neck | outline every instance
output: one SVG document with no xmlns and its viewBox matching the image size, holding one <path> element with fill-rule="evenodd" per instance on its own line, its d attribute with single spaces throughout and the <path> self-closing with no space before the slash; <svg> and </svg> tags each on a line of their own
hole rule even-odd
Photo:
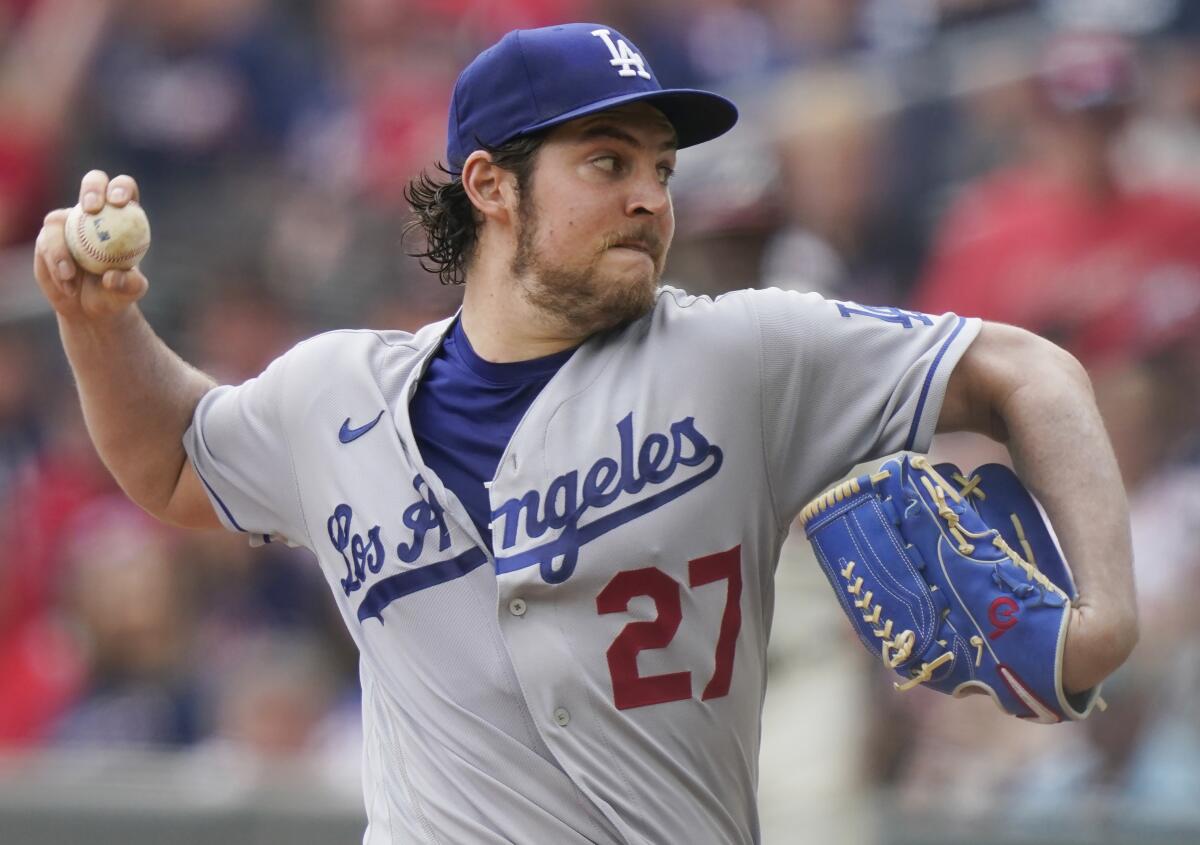
<svg viewBox="0 0 1200 845">
<path fill-rule="evenodd" d="M 516 281 L 506 274 L 494 275 L 472 272 L 465 289 L 461 316 L 462 326 L 475 352 L 485 360 L 494 363 L 508 363 L 543 357 L 580 344 L 587 338 L 564 331 L 564 327 L 527 301 Z"/>
</svg>

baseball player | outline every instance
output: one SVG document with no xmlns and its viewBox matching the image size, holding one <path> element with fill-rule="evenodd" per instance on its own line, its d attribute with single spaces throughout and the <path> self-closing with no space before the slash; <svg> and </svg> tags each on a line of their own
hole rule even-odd
<svg viewBox="0 0 1200 845">
<path fill-rule="evenodd" d="M 139 269 L 88 277 L 76 269 L 63 242 L 63 210 L 49 214 L 37 246 L 35 275 L 55 309 L 92 438 L 109 468 L 135 502 L 170 524 L 244 532 L 253 543 L 285 541 L 311 548 L 361 654 L 367 843 L 748 843 L 760 841 L 755 798 L 774 566 L 789 526 L 808 498 L 861 460 L 903 449 L 925 451 L 936 430 L 971 429 L 1007 440 L 1022 476 L 1039 495 L 1075 568 L 1080 594 L 1066 647 L 1066 685 L 1089 689 L 1124 660 L 1136 637 L 1126 506 L 1115 464 L 1081 368 L 1060 349 L 1019 330 L 956 316 L 867 307 L 781 290 L 740 291 L 712 300 L 659 284 L 674 225 L 669 183 L 678 150 L 723 134 L 737 121 L 733 104 L 709 92 L 661 88 L 644 54 L 611 26 L 575 24 L 509 33 L 465 68 L 452 95 L 444 175 L 416 179 L 410 196 L 429 243 L 424 259 L 445 278 L 466 283 L 459 314 L 415 332 L 335 331 L 302 342 L 241 386 L 217 386 L 158 341 L 135 304 L 148 288 Z M 82 179 L 81 201 L 88 209 L 137 197 L 135 181 L 92 171 Z"/>
</svg>

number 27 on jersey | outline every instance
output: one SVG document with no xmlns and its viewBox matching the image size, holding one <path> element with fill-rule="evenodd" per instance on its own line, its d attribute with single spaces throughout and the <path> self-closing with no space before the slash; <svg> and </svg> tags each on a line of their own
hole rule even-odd
<svg viewBox="0 0 1200 845">
<path fill-rule="evenodd" d="M 645 595 L 653 601 L 656 613 L 655 619 L 627 623 L 608 648 L 607 655 L 616 707 L 621 710 L 692 698 L 692 672 L 687 670 L 655 675 L 639 675 L 637 660 L 640 651 L 666 648 L 675 636 L 682 621 L 682 585 L 656 566 L 618 572 L 597 596 L 596 602 L 598 614 L 625 613 L 632 599 Z M 740 603 L 742 588 L 740 551 L 739 547 L 691 560 L 688 564 L 688 588 L 693 589 L 715 589 L 724 581 L 726 588 L 724 609 L 715 646 L 715 667 L 701 694 L 701 701 L 728 695 L 732 674 L 736 643 L 741 625 Z"/>
</svg>

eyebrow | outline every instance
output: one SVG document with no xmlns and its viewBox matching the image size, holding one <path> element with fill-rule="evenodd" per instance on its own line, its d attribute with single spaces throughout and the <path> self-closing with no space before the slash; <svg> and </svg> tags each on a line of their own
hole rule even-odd
<svg viewBox="0 0 1200 845">
<path fill-rule="evenodd" d="M 590 140 L 598 138 L 609 138 L 623 142 L 635 148 L 640 149 L 644 146 L 634 135 L 610 123 L 598 122 L 584 129 L 580 136 L 581 140 Z M 660 149 L 664 151 L 677 148 L 677 138 L 673 130 L 671 137 L 661 145 Z"/>
</svg>

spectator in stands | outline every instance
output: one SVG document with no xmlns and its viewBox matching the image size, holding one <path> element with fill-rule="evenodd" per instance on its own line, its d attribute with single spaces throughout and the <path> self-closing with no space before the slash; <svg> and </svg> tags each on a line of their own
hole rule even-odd
<svg viewBox="0 0 1200 845">
<path fill-rule="evenodd" d="M 1175 190 L 1184 189 L 1200 195 L 1200 59 L 1200 4 L 1187 4 L 1198 22 L 1196 31 L 1154 41 L 1153 55 L 1146 59 L 1153 83 L 1147 92 L 1148 105 L 1136 116 L 1121 152 L 1131 171 L 1131 178 L 1140 185 Z"/>
<path fill-rule="evenodd" d="M 952 700 L 919 690 L 889 700 L 896 712 L 882 721 L 890 734 L 908 738 L 887 760 L 904 807 L 917 812 L 949 807 L 959 820 L 1005 814 L 1012 835 L 1030 835 L 1047 842 L 1058 834 L 1049 824 L 1072 824 L 1063 807 L 1080 807 L 1095 794 L 1127 799 L 1137 818 L 1124 819 L 1134 827 L 1200 822 L 1193 795 L 1200 782 L 1200 730 L 1196 702 L 1200 700 L 1200 621 L 1193 599 L 1200 587 L 1200 557 L 1190 539 L 1200 524 L 1200 393 L 1193 388 L 1200 383 L 1200 276 L 1184 273 L 1153 278 L 1075 324 L 1062 341 L 1087 368 L 1129 492 L 1140 618 L 1144 619 L 1139 646 L 1127 664 L 1106 683 L 1103 694 L 1112 712 L 1050 731 L 1004 716 L 985 699 Z M 980 462 L 981 445 L 937 438 L 932 449 L 935 457 L 974 467 Z"/>
<path fill-rule="evenodd" d="M 907 279 L 914 273 L 920 257 L 920 242 L 911 224 L 890 214 L 886 155 L 889 138 L 887 118 L 891 103 L 888 94 L 860 73 L 844 68 L 800 71 L 780 85 L 777 101 L 803 103 L 803 108 L 781 110 L 777 120 L 776 137 L 782 177 L 778 192 L 785 222 L 768 243 L 763 259 L 763 284 L 821 292 L 829 296 L 880 305 L 896 303 Z"/>
<path fill-rule="evenodd" d="M 103 497 L 79 512 L 66 527 L 66 608 L 71 617 L 85 666 L 85 680 L 77 700 L 54 729 L 55 742 L 71 745 L 176 746 L 194 743 L 203 734 L 201 695 L 190 670 L 190 634 L 193 611 L 185 580 L 187 575 L 174 558 L 174 538 L 122 496 Z"/>
<path fill-rule="evenodd" d="M 5 501 L 9 487 L 26 462 L 37 453 L 42 439 L 41 422 L 39 418 L 41 391 L 38 382 L 41 375 L 35 357 L 36 347 L 25 326 L 0 324 L 0 502 Z"/>
<path fill-rule="evenodd" d="M 83 666 L 79 649 L 62 622 L 59 610 L 64 588 L 70 523 L 91 504 L 115 492 L 115 484 L 100 462 L 87 436 L 72 385 L 60 382 L 46 407 L 39 409 L 46 421 L 41 450 L 23 463 L 15 475 L 0 509 L 0 746 L 24 745 L 42 742 L 61 713 L 72 704 L 82 682 Z"/>
<path fill-rule="evenodd" d="M 1134 658 L 1114 680 L 1113 703 L 1126 716 L 1120 720 L 1102 720 L 1090 726 L 1101 767 L 1137 811 L 1136 825 L 1200 821 L 1193 795 L 1200 784 L 1200 726 L 1196 703 L 1200 698 L 1200 625 L 1193 599 L 1200 587 L 1200 554 L 1189 539 L 1200 526 L 1200 361 L 1200 274 L 1181 270 L 1154 278 L 1085 323 L 1068 342 L 1091 371 L 1097 400 L 1111 434 L 1129 491 L 1143 639 Z"/>
<path fill-rule="evenodd" d="M 1099 793 L 1127 798 L 1146 809 L 1137 822 L 1176 820 L 1194 810 L 1194 787 L 1200 783 L 1200 737 L 1193 704 L 1200 695 L 1200 629 L 1191 599 L 1200 580 L 1200 560 L 1185 537 L 1200 524 L 1200 456 L 1197 452 L 1200 412 L 1200 276 L 1200 202 L 1182 190 L 1130 186 L 1115 152 L 1139 96 L 1138 71 L 1130 44 L 1110 36 L 1075 34 L 1053 40 L 1034 80 L 1039 112 L 1029 131 L 1028 159 L 972 185 L 948 216 L 935 259 L 914 304 L 925 311 L 954 310 L 1019 324 L 1056 338 L 1088 368 L 1129 492 L 1144 639 L 1130 661 L 1106 686 L 1105 696 L 1120 717 L 1099 717 L 1055 731 L 1053 736 L 994 713 L 988 701 L 941 702 L 923 694 L 898 702 L 900 718 L 910 720 L 912 741 L 891 760 L 907 807 L 955 804 L 961 813 L 994 813 L 1019 806 L 1023 813 L 1009 821 L 1041 836 L 1056 835 L 1045 825 L 1062 816 L 1062 807 Z M 938 441 L 933 445 L 936 456 L 975 466 L 987 448 Z M 973 760 L 969 768 L 947 762 Z"/>
<path fill-rule="evenodd" d="M 322 726 L 342 679 L 336 674 L 325 644 L 310 636 L 265 630 L 240 644 L 235 657 L 224 667 L 216 684 L 214 740 L 237 755 L 277 760 L 316 751 L 320 742 Z M 357 758 L 357 749 L 347 749 Z"/>
<path fill-rule="evenodd" d="M 1027 134 L 1027 160 L 987 176 L 967 188 L 942 225 L 931 264 L 911 304 L 924 312 L 950 310 L 1027 327 L 1058 340 L 1072 335 L 1074 328 L 1164 276 L 1200 274 L 1200 200 L 1186 193 L 1162 189 L 1128 188 L 1113 152 L 1139 95 L 1139 74 L 1131 45 L 1113 35 L 1069 34 L 1052 41 L 1034 81 L 1039 107 Z"/>
<path fill-rule="evenodd" d="M 107 40 L 87 76 L 87 108 L 75 121 L 77 141 L 86 151 L 80 167 L 138 174 L 142 200 L 154 221 L 154 245 L 145 262 L 160 282 L 153 305 L 172 311 L 186 311 L 190 295 L 235 258 L 249 262 L 259 258 L 268 228 L 282 204 L 280 154 L 303 114 L 326 95 L 328 87 L 294 14 L 267 0 L 113 0 L 117 6 L 113 38 Z"/>
<path fill-rule="evenodd" d="M 53 204 L 53 191 L 62 161 L 61 156 L 71 128 L 69 113 L 79 105 L 77 97 L 84 75 L 103 36 L 114 5 L 114 0 L 0 0 L 0 112 L 3 116 L 3 130 L 0 134 L 0 248 L 35 237 L 45 209 Z"/>
</svg>

